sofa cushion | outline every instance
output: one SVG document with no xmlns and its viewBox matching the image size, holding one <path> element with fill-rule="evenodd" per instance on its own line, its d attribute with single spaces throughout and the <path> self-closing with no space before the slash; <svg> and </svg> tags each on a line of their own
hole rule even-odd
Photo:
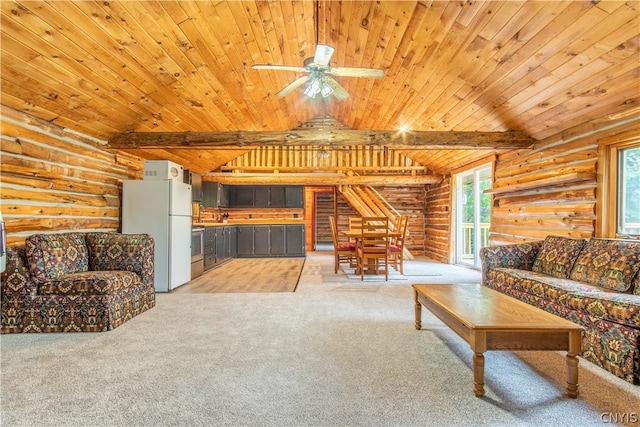
<svg viewBox="0 0 640 427">
<path fill-rule="evenodd" d="M 570 277 L 571 272 L 575 262 L 578 258 L 582 249 L 586 244 L 586 240 L 559 236 L 547 236 L 533 264 L 532 271 L 549 275 L 554 277 L 566 279 Z"/>
<path fill-rule="evenodd" d="M 115 233 L 98 232 L 94 233 L 87 233 L 86 238 L 87 246 L 89 250 L 89 266 L 92 271 L 108 271 L 119 270 L 136 272 L 142 278 L 153 274 L 153 247 L 149 242 L 152 238 L 147 234 L 125 234 Z"/>
<path fill-rule="evenodd" d="M 47 280 L 55 280 L 60 278 L 64 275 L 88 271 L 88 252 L 85 240 L 84 234 L 80 233 L 63 233 L 61 234 L 35 234 L 30 236 L 25 239 L 26 254 L 31 275 L 34 281 L 38 283 Z"/>
<path fill-rule="evenodd" d="M 45 295 L 106 295 L 114 293 L 116 291 L 134 286 L 140 283 L 140 278 L 136 273 L 125 271 L 87 271 L 89 272 L 74 273 L 55 280 L 47 280 L 39 285 L 40 294 Z"/>
<path fill-rule="evenodd" d="M 637 296 L 626 293 L 613 292 L 598 286 L 586 284 L 567 279 L 561 279 L 526 270 L 504 269 L 494 269 L 489 274 L 492 283 L 500 284 L 491 287 L 506 293 L 511 290 L 560 305 L 569 309 L 585 313 L 594 318 L 611 320 L 615 323 L 629 325 L 636 328 L 640 322 L 640 300 Z"/>
<path fill-rule="evenodd" d="M 489 278 L 502 284 L 502 287 L 511 288 L 549 300 L 558 301 L 564 294 L 573 292 L 594 293 L 601 292 L 603 288 L 567 279 L 562 279 L 531 271 L 505 268 L 493 269 L 489 274 Z"/>
<path fill-rule="evenodd" d="M 578 308 L 595 318 L 605 319 L 613 322 L 617 324 L 621 324 L 636 328 L 640 325 L 640 299 L 636 296 L 626 293 L 620 293 L 603 290 L 594 292 L 582 292 L 578 291 L 566 294 L 561 297 L 558 302 L 567 307 L 578 309 Z"/>
<path fill-rule="evenodd" d="M 570 276 L 571 279 L 596 285 L 619 292 L 631 292 L 635 277 L 640 267 L 640 242 L 636 241 L 602 239 L 592 238 L 584 247 L 574 266 Z"/>
</svg>

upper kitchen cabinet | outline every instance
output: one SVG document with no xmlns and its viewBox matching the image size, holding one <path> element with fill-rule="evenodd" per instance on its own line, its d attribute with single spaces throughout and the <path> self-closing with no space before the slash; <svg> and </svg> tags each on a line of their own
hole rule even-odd
<svg viewBox="0 0 640 427">
<path fill-rule="evenodd" d="M 202 202 L 203 206 L 216 208 L 219 207 L 229 207 L 229 187 L 216 182 L 204 181 L 202 184 Z"/>
<path fill-rule="evenodd" d="M 189 170 L 183 170 L 183 182 L 188 184 L 192 186 L 192 202 L 202 202 L 203 198 L 203 191 L 202 178 L 200 174 L 193 172 Z"/>
<path fill-rule="evenodd" d="M 254 187 L 248 186 L 231 186 L 229 192 L 230 200 L 229 207 L 238 208 L 255 207 L 255 202 Z"/>
<path fill-rule="evenodd" d="M 303 190 L 303 186 L 232 186 L 230 189 L 230 203 L 229 207 L 240 208 L 246 208 L 250 207 L 261 208 L 287 208 L 304 207 Z"/>
<path fill-rule="evenodd" d="M 304 186 L 285 186 L 285 207 L 300 208 L 304 207 Z"/>
</svg>

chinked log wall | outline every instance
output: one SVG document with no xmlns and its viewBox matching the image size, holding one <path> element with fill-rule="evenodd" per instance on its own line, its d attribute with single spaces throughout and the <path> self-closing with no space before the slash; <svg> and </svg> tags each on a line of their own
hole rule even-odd
<svg viewBox="0 0 640 427">
<path fill-rule="evenodd" d="M 142 177 L 143 163 L 138 157 L 112 154 L 102 149 L 99 142 L 68 132 L 61 128 L 16 112 L 3 106 L 0 111 L 1 139 L 1 162 L 0 175 L 3 218 L 7 228 L 8 245 L 22 244 L 26 236 L 39 232 L 86 231 L 94 230 L 117 231 L 120 224 L 121 181 L 128 179 L 138 179 Z"/>
</svg>

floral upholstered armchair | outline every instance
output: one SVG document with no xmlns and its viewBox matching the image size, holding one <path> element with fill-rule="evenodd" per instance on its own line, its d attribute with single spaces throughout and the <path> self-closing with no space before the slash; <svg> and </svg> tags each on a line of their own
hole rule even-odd
<svg viewBox="0 0 640 427">
<path fill-rule="evenodd" d="M 151 236 L 145 234 L 89 233 L 38 234 L 27 237 L 24 246 L 7 248 L 7 267 L 1 278 L 1 333 L 36 332 L 90 332 L 111 330 L 155 305 L 155 293 L 153 281 L 154 270 L 153 266 L 154 242 Z"/>
</svg>

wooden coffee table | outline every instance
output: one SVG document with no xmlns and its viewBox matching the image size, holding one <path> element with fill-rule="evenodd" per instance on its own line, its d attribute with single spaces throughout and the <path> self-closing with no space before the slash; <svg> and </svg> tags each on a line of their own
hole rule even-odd
<svg viewBox="0 0 640 427">
<path fill-rule="evenodd" d="M 474 392 L 477 397 L 484 396 L 484 352 L 488 350 L 555 350 L 566 351 L 567 381 L 568 395 L 573 398 L 578 397 L 578 360 L 577 355 L 581 350 L 581 334 L 584 328 L 572 322 L 551 314 L 511 297 L 478 284 L 414 284 L 415 314 L 415 329 L 421 329 L 421 306 L 426 307 L 444 323 L 468 343 L 473 351 Z"/>
</svg>

